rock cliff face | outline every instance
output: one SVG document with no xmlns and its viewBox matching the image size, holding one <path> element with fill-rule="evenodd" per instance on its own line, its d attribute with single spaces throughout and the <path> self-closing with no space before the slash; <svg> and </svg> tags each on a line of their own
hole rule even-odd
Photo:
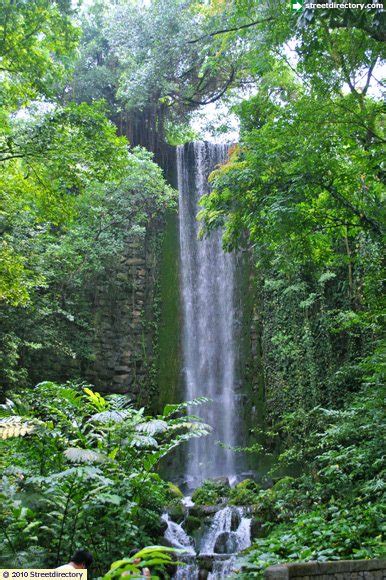
<svg viewBox="0 0 386 580">
<path fill-rule="evenodd" d="M 174 355 L 174 366 L 178 365 L 178 305 L 172 293 L 168 294 L 165 289 L 171 284 L 178 296 L 178 282 L 177 259 L 173 259 L 173 251 L 178 256 L 178 244 L 173 243 L 165 260 L 164 244 L 168 243 L 168 222 L 175 220 L 173 215 L 160 215 L 149 223 L 145 235 L 137 239 L 129 238 L 121 255 L 112 263 L 105 264 L 104 268 L 83 286 L 76 288 L 71 298 L 79 317 L 71 321 L 61 321 L 60 332 L 64 334 L 73 352 L 48 350 L 33 352 L 25 362 L 30 371 L 31 384 L 39 382 L 42 376 L 47 380 L 62 382 L 69 380 L 87 381 L 103 392 L 128 393 L 140 404 L 157 407 L 160 378 L 161 373 L 166 385 L 177 381 L 178 369 L 172 373 L 170 365 L 160 372 L 160 360 L 171 360 L 164 351 Z M 160 346 L 160 339 L 168 335 L 172 323 L 175 327 L 167 345 Z M 163 312 L 165 303 L 168 309 L 167 315 Z"/>
<path fill-rule="evenodd" d="M 109 277 L 101 281 L 97 286 L 94 293 L 92 340 L 93 359 L 84 370 L 85 378 L 102 390 L 110 390 L 114 392 L 129 393 L 145 402 L 154 386 L 154 368 L 156 353 L 159 279 L 159 262 L 158 258 L 160 239 L 162 232 L 162 220 L 157 224 L 153 224 L 149 230 L 143 243 L 136 241 L 127 244 L 125 253 L 112 270 Z"/>
<path fill-rule="evenodd" d="M 179 396 L 178 390 L 180 369 L 179 342 L 179 301 L 178 246 L 176 215 L 171 213 L 160 217 L 148 227 L 145 240 L 127 243 L 125 253 L 107 276 L 96 285 L 93 299 L 92 360 L 85 365 L 84 377 L 102 390 L 130 394 L 140 403 L 158 409 L 164 404 L 178 400 Z"/>
<path fill-rule="evenodd" d="M 62 382 L 68 379 L 87 381 L 103 392 L 128 393 L 139 404 L 143 404 L 157 411 L 162 409 L 165 404 L 183 400 L 187 396 L 182 391 L 181 363 L 182 359 L 181 339 L 180 252 L 178 214 L 169 211 L 166 215 L 157 215 L 148 225 L 144 236 L 136 239 L 128 238 L 124 251 L 83 287 L 77 288 L 73 300 L 80 315 L 79 319 L 87 322 L 79 324 L 75 321 L 63 328 L 77 355 L 73 358 L 69 352 L 38 352 L 27 362 L 31 372 L 31 382 L 38 382 L 43 376 L 50 380 Z M 239 258 L 245 264 L 239 268 L 235 288 L 235 301 L 241 315 L 237 341 L 237 393 L 240 404 L 240 417 L 242 422 L 249 426 L 249 418 L 260 410 L 259 400 L 262 394 L 262 375 L 259 371 L 259 338 L 255 319 L 257 314 L 252 312 L 250 265 L 247 260 Z M 158 141 L 155 148 L 155 158 L 162 166 L 169 182 L 177 187 L 176 150 L 165 144 L 164 154 Z"/>
</svg>

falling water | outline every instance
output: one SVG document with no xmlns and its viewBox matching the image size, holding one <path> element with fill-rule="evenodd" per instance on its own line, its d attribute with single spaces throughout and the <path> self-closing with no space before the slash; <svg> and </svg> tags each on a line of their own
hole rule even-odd
<svg viewBox="0 0 386 580">
<path fill-rule="evenodd" d="M 198 239 L 199 225 L 196 219 L 200 197 L 209 191 L 208 176 L 214 168 L 226 159 L 229 146 L 199 142 L 178 147 L 178 172 L 182 293 L 184 321 L 183 326 L 183 348 L 185 396 L 189 401 L 202 395 L 210 398 L 213 403 L 202 406 L 198 412 L 196 407 L 190 411 L 200 415 L 214 430 L 210 437 L 192 440 L 189 444 L 185 475 L 190 485 L 196 485 L 205 479 L 220 476 L 231 476 L 235 474 L 234 453 L 228 449 L 216 444 L 217 440 L 231 446 L 237 443 L 236 434 L 239 430 L 237 423 L 238 411 L 235 393 L 236 356 L 235 351 L 235 256 L 222 251 L 221 231 L 217 231 L 203 239 Z"/>
<path fill-rule="evenodd" d="M 228 506 L 216 512 L 210 522 L 204 520 L 203 525 L 205 530 L 203 534 L 198 537 L 195 542 L 187 535 L 184 529 L 184 523 L 178 524 L 172 521 L 168 515 L 164 514 L 163 518 L 168 525 L 164 535 L 170 545 L 184 551 L 179 554 L 179 560 L 186 564 L 179 566 L 174 576 L 174 580 L 197 580 L 200 576 L 200 568 L 204 559 L 211 562 L 208 580 L 222 580 L 233 573 L 236 562 L 237 554 L 251 545 L 251 518 L 242 507 Z"/>
<path fill-rule="evenodd" d="M 188 554 L 195 554 L 195 552 L 192 541 L 180 525 L 172 521 L 167 513 L 162 515 L 162 519 L 166 522 L 167 526 L 164 537 L 169 541 L 172 546 L 178 549 L 183 550 Z"/>
</svg>

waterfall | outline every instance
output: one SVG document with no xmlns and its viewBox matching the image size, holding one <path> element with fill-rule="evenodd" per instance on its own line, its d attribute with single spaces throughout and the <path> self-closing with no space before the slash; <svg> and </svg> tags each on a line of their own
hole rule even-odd
<svg viewBox="0 0 386 580">
<path fill-rule="evenodd" d="M 213 434 L 209 437 L 189 441 L 185 474 L 189 485 L 196 485 L 208 478 L 234 475 L 236 470 L 233 452 L 216 444 L 217 440 L 231 447 L 237 443 L 236 435 L 239 431 L 237 416 L 239 416 L 235 387 L 236 377 L 235 324 L 236 313 L 235 304 L 235 274 L 236 260 L 235 255 L 222 251 L 221 231 L 212 232 L 209 237 L 198 239 L 199 225 L 196 219 L 200 197 L 209 191 L 208 176 L 218 164 L 225 162 L 229 146 L 199 142 L 178 147 L 177 158 L 179 198 L 181 275 L 183 316 L 183 355 L 185 398 L 189 401 L 202 395 L 210 398 L 213 402 L 189 410 L 201 416 L 213 429 Z"/>
<path fill-rule="evenodd" d="M 203 518 L 203 533 L 198 535 L 194 541 L 187 534 L 184 529 L 185 521 L 180 524 L 174 523 L 166 513 L 162 516 L 167 525 L 165 537 L 170 545 L 184 551 L 178 559 L 186 564 L 178 567 L 174 576 L 174 580 L 196 580 L 201 577 L 200 573 L 201 569 L 207 570 L 207 580 L 221 580 L 233 574 L 236 562 L 237 554 L 251 545 L 251 518 L 242 507 L 228 506 L 217 511 L 212 518 Z"/>
<path fill-rule="evenodd" d="M 162 519 L 166 522 L 167 526 L 164 536 L 170 543 L 174 547 L 178 549 L 184 550 L 188 554 L 196 554 L 191 540 L 184 530 L 183 530 L 182 526 L 172 521 L 167 513 L 162 515 Z"/>
<path fill-rule="evenodd" d="M 217 553 L 228 554 L 234 554 L 247 548 L 250 544 L 250 527 L 251 521 L 250 517 L 245 517 L 242 508 L 233 506 L 229 506 L 215 513 L 211 526 L 203 538 L 200 549 L 200 553 L 204 555 Z"/>
</svg>

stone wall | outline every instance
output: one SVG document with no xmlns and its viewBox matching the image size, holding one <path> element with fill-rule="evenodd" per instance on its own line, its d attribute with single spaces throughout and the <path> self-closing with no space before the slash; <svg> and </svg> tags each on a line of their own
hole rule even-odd
<svg viewBox="0 0 386 580">
<path fill-rule="evenodd" d="M 115 265 L 108 274 L 95 288 L 93 299 L 92 349 L 93 353 L 92 360 L 85 364 L 84 377 L 101 390 L 119 393 L 131 393 L 139 402 L 148 403 L 156 388 L 154 383 L 155 373 L 154 367 L 156 358 L 158 322 L 158 311 L 159 247 L 162 243 L 162 232 L 163 222 L 152 224 L 143 240 L 128 241 L 124 255 L 119 257 Z"/>
<path fill-rule="evenodd" d="M 179 352 L 178 229 L 175 211 L 169 210 L 157 216 L 147 225 L 145 236 L 134 239 L 128 237 L 124 251 L 111 263 L 105 263 L 101 271 L 82 285 L 74 289 L 69 301 L 68 311 L 76 311 L 80 315 L 72 320 L 62 317 L 55 322 L 56 329 L 63 337 L 63 343 L 69 346 L 65 349 L 59 349 L 54 345 L 43 350 L 31 350 L 23 356 L 23 363 L 28 370 L 28 382 L 32 385 L 43 379 L 59 382 L 70 380 L 86 381 L 95 386 L 100 392 L 129 393 L 137 403 L 158 410 L 164 403 L 179 400 Z M 157 161 L 163 161 L 163 168 L 169 182 L 175 186 L 175 148 L 165 148 L 165 159 L 161 158 L 159 151 Z"/>
<path fill-rule="evenodd" d="M 292 578 L 296 578 L 299 580 L 310 580 L 314 578 L 318 580 L 331 580 L 332 578 L 336 580 L 386 580 L 386 560 L 345 560 L 347 561 L 323 562 L 316 562 L 296 563 L 269 567 L 264 574 L 265 580 L 286 580 Z"/>
<path fill-rule="evenodd" d="M 79 314 L 73 319 L 56 317 L 56 332 L 62 335 L 66 349 L 47 348 L 43 350 L 32 350 L 23 362 L 29 370 L 29 381 L 32 386 L 43 379 L 58 382 L 69 380 L 86 381 L 102 392 L 127 393 L 140 404 L 151 406 L 158 400 L 158 381 L 157 377 L 159 325 L 163 308 L 160 287 L 161 258 L 165 239 L 165 216 L 161 215 L 148 224 L 144 237 L 128 238 L 124 251 L 110 263 L 106 263 L 98 274 L 94 274 L 84 285 L 74 289 L 71 299 L 71 309 Z"/>
</svg>

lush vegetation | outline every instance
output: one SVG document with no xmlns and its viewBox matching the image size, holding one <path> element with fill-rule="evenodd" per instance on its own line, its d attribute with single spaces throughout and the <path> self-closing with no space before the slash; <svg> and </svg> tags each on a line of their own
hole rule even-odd
<svg viewBox="0 0 386 580">
<path fill-rule="evenodd" d="M 384 429 L 381 325 L 382 227 L 381 201 L 384 188 L 384 170 L 382 156 L 385 140 L 381 103 L 376 96 L 378 83 L 374 70 L 385 51 L 377 33 L 381 15 L 372 11 L 358 17 L 356 11 L 305 11 L 299 18 L 275 7 L 274 12 L 267 9 L 264 16 L 269 20 L 258 29 L 263 41 L 260 54 L 249 54 L 251 65 L 258 68 L 256 93 L 237 106 L 241 127 L 241 139 L 227 163 L 212 175 L 214 191 L 203 202 L 202 220 L 207 229 L 223 225 L 226 248 L 252 247 L 256 268 L 256 292 L 265 397 L 266 431 L 258 440 L 272 450 L 272 438 L 279 434 L 282 452 L 277 461 L 299 477 L 249 498 L 262 519 L 264 538 L 257 540 L 250 554 L 247 578 L 270 563 L 292 560 L 327 559 L 371 557 L 382 553 L 384 498 L 384 459 L 381 434 Z"/>
<path fill-rule="evenodd" d="M 0 435 L 5 452 L 1 463 L 2 483 L 0 520 L 4 542 L 0 560 L 3 567 L 17 563 L 18 567 L 42 566 L 50 567 L 60 565 L 78 545 L 87 545 L 96 556 L 95 570 L 99 575 L 107 570 L 111 562 L 127 554 L 128 546 L 140 548 L 158 537 L 162 537 L 163 527 L 160 517 L 165 505 L 173 501 L 173 492 L 155 471 L 159 461 L 173 449 L 189 438 L 205 435 L 209 428 L 197 420 L 182 413 L 186 405 L 169 405 L 161 416 L 147 417 L 143 409 L 134 409 L 126 395 L 113 395 L 105 397 L 85 386 L 45 382 L 23 392 L 2 406 Z"/>
<path fill-rule="evenodd" d="M 252 506 L 262 529 L 248 556 L 246 577 L 258 576 L 265 566 L 276 561 L 373 557 L 382 554 L 384 494 L 382 316 L 382 253 L 385 131 L 380 79 L 385 53 L 385 13 L 379 10 L 331 9 L 292 11 L 287 1 L 153 0 L 139 10 L 137 2 L 96 0 L 80 10 L 69 0 L 2 0 L 0 14 L 0 232 L 0 338 L 1 438 L 6 455 L 1 460 L 1 564 L 55 566 L 79 543 L 94 550 L 97 574 L 103 574 L 115 558 L 118 562 L 107 577 L 116 578 L 124 571 L 137 572 L 127 549 L 155 543 L 162 534 L 161 512 L 176 494 L 156 473 L 160 459 L 189 437 L 205 434 L 208 428 L 184 413 L 185 406 L 169 407 L 157 418 L 122 394 L 103 396 L 81 383 L 89 363 L 95 359 L 96 288 L 112 280 L 128 294 L 131 288 L 117 273 L 117 267 L 130 246 L 147 246 L 148 232 L 175 204 L 175 193 L 152 156 L 158 142 L 175 145 L 197 136 L 189 122 L 201 105 L 219 101 L 233 110 L 240 122 L 240 142 L 232 148 L 228 162 L 212 174 L 213 191 L 203 199 L 201 218 L 204 232 L 222 226 L 225 249 L 241 249 L 250 255 L 252 308 L 257 327 L 259 362 L 251 380 L 260 404 L 264 404 L 264 425 L 252 425 L 251 451 L 281 449 L 275 466 L 297 476 L 282 479 L 266 490 L 250 480 L 232 490 L 210 481 L 194 494 L 197 504 L 216 503 L 226 496 L 229 503 Z M 165 569 L 170 563 L 169 553 L 155 547 L 141 555 Z M 145 401 L 155 394 L 149 382 Z M 61 373 L 59 384 L 46 381 Z M 58 359 L 66 361 L 51 372 Z"/>
<path fill-rule="evenodd" d="M 151 153 L 140 148 L 128 149 L 127 139 L 117 136 L 117 129 L 106 116 L 106 104 L 101 101 L 77 104 L 69 99 L 66 78 L 72 65 L 71 56 L 79 31 L 70 20 L 70 10 L 63 2 L 7 3 L 2 13 L 4 32 L 4 57 L 1 84 L 2 108 L 0 193 L 2 202 L 1 219 L 1 265 L 0 288 L 2 333 L 1 338 L 1 388 L 26 385 L 40 379 L 33 367 L 46 356 L 53 360 L 65 354 L 67 367 L 72 359 L 87 361 L 93 357 L 91 329 L 94 313 L 91 307 L 99 279 L 108 279 L 128 242 L 143 243 L 147 226 L 166 209 L 174 206 L 174 192 L 165 182 L 161 169 L 153 163 Z"/>
</svg>

